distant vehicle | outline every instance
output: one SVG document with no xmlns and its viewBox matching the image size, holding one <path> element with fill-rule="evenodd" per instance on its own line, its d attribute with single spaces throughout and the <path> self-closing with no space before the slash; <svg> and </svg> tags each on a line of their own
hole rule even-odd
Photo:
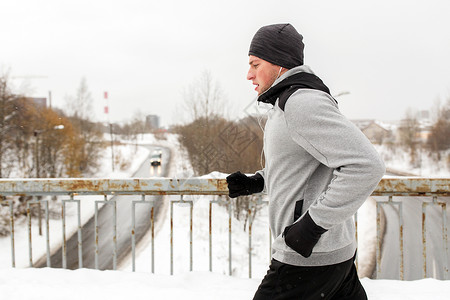
<svg viewBox="0 0 450 300">
<path fill-rule="evenodd" d="M 161 165 L 162 152 L 163 151 L 159 148 L 152 152 L 150 159 L 151 166 L 157 166 Z"/>
</svg>

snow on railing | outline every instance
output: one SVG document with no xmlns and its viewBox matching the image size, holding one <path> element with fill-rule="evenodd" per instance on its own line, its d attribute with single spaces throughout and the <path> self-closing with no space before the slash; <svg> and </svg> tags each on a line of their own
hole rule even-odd
<svg viewBox="0 0 450 300">
<path fill-rule="evenodd" d="M 136 206 L 144 204 L 150 206 L 150 228 L 146 229 L 151 231 L 151 250 L 152 272 L 154 272 L 154 211 L 156 204 L 156 200 L 146 200 L 146 195 L 180 195 L 180 200 L 170 200 L 170 273 L 173 274 L 173 204 L 182 203 L 190 207 L 190 270 L 193 270 L 192 247 L 193 242 L 192 227 L 192 213 L 194 201 L 183 199 L 183 195 L 220 195 L 224 196 L 228 194 L 227 185 L 225 179 L 201 178 L 178 179 L 158 178 L 105 179 L 67 179 L 56 178 L 52 179 L 0 179 L 0 203 L 9 205 L 11 241 L 11 266 L 16 267 L 14 216 L 13 204 L 17 197 L 32 197 L 27 202 L 27 215 L 29 258 L 29 266 L 34 267 L 32 253 L 31 206 L 45 204 L 46 242 L 46 266 L 51 267 L 52 263 L 49 236 L 49 200 L 43 200 L 43 196 L 66 196 L 70 198 L 61 201 L 62 236 L 61 243 L 61 266 L 67 269 L 66 208 L 66 203 L 77 203 L 77 230 L 78 268 L 89 267 L 82 263 L 88 253 L 82 251 L 86 244 L 83 240 L 83 228 L 81 223 L 80 210 L 81 202 L 74 197 L 81 195 L 100 195 L 104 197 L 104 201 L 95 201 L 94 226 L 94 268 L 99 269 L 105 269 L 105 263 L 99 261 L 99 203 L 104 207 L 112 207 L 112 229 L 110 239 L 113 245 L 111 252 L 112 260 L 112 269 L 116 269 L 118 256 L 117 233 L 117 212 L 122 210 L 114 196 L 119 195 L 139 195 L 142 199 L 131 201 L 131 233 L 127 241 L 128 246 L 120 246 L 127 248 L 131 242 L 132 270 L 135 271 L 136 228 Z M 422 203 L 422 231 L 423 277 L 427 277 L 427 206 L 440 206 L 442 210 L 442 234 L 444 258 L 442 265 L 444 272 L 444 278 L 448 280 L 448 254 L 447 213 L 446 206 L 450 192 L 450 178 L 389 177 L 385 177 L 379 184 L 372 195 L 377 198 L 376 202 L 377 220 L 376 273 L 379 278 L 381 270 L 382 245 L 384 237 L 382 219 L 382 206 L 394 206 L 398 207 L 397 213 L 399 217 L 399 240 L 400 264 L 399 277 L 405 280 L 404 271 L 403 222 L 403 202 L 411 197 L 424 197 Z M 229 274 L 232 274 L 231 223 L 231 205 L 229 199 L 224 200 L 210 200 L 209 207 L 209 269 L 212 270 L 212 204 L 220 202 L 228 206 L 229 216 Z M 252 218 L 249 218 L 249 277 L 252 276 L 252 244 L 251 232 Z M 262 198 L 258 197 L 258 204 L 268 204 Z M 398 201 L 399 197 L 404 200 Z"/>
</svg>

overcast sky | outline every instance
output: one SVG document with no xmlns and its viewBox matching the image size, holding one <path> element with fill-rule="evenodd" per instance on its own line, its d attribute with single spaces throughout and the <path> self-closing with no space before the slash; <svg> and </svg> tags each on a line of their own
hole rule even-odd
<svg viewBox="0 0 450 300">
<path fill-rule="evenodd" d="M 164 126 L 183 119 L 183 91 L 208 69 L 220 86 L 234 118 L 241 114 L 256 96 L 252 84 L 246 80 L 249 42 L 259 27 L 269 24 L 290 22 L 304 36 L 305 50 L 305 62 L 330 88 L 333 95 L 346 91 L 351 93 L 339 98 L 340 109 L 349 119 L 365 119 L 394 120 L 402 118 L 409 107 L 419 110 L 431 108 L 436 100 L 450 98 L 450 1 L 440 0 L 314 1 L 248 1 L 238 0 L 216 1 L 184 1 L 90 0 L 86 1 L 38 0 L 0 0 L 0 72 L 9 71 L 11 76 L 44 76 L 44 78 L 11 79 L 16 88 L 27 86 L 29 96 L 46 97 L 51 90 L 53 106 L 63 108 L 69 95 L 73 95 L 84 76 L 93 97 L 93 109 L 96 120 L 105 120 L 103 92 L 108 90 L 110 114 L 112 121 L 130 120 L 136 113 L 160 115 Z"/>
</svg>

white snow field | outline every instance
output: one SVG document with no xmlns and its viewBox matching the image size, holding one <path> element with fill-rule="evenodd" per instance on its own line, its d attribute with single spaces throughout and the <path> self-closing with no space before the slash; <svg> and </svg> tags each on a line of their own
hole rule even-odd
<svg viewBox="0 0 450 300">
<path fill-rule="evenodd" d="M 15 269 L 9 268 L 0 270 L 0 291 L 1 299 L 14 300 L 54 300 L 76 300 L 99 299 L 117 300 L 130 299 L 137 300 L 141 299 L 188 300 L 229 300 L 252 299 L 261 279 L 246 279 L 206 272 L 189 272 L 177 275 L 154 275 L 147 273 L 135 273 L 120 271 L 102 271 L 87 269 L 69 270 L 45 268 L 41 269 Z M 427 279 L 414 281 L 376 280 L 364 278 L 362 282 L 370 300 L 440 300 L 449 299 L 450 291 L 450 282 Z"/>
</svg>

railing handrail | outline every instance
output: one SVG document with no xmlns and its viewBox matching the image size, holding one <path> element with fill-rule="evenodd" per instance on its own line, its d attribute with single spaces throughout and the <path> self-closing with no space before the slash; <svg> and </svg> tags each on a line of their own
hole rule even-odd
<svg viewBox="0 0 450 300">
<path fill-rule="evenodd" d="M 225 179 L 202 178 L 193 178 L 183 179 L 159 178 L 130 178 L 122 179 L 100 178 L 38 178 L 0 179 L 0 195 L 14 195 L 19 196 L 23 195 L 58 194 L 64 193 L 69 194 L 91 195 L 89 194 L 114 195 L 118 194 L 125 195 L 139 194 L 152 195 L 190 194 L 203 195 L 223 195 L 228 194 L 227 184 Z"/>
<path fill-rule="evenodd" d="M 224 195 L 228 194 L 227 184 L 225 179 L 193 177 L 184 179 L 158 178 L 154 177 L 152 178 L 132 178 L 122 179 L 100 178 L 28 178 L 0 179 L 0 195 L 4 196 L 11 195 L 17 196 L 28 195 L 38 195 L 61 194 L 61 193 L 86 195 L 93 194 L 111 195 L 116 194 L 134 194 L 157 195 L 189 194 L 206 195 Z M 432 196 L 438 194 L 443 197 L 450 196 L 450 178 L 430 177 L 385 177 L 380 182 L 372 194 L 372 196 L 401 196 L 405 195 L 414 196 Z"/>
</svg>

